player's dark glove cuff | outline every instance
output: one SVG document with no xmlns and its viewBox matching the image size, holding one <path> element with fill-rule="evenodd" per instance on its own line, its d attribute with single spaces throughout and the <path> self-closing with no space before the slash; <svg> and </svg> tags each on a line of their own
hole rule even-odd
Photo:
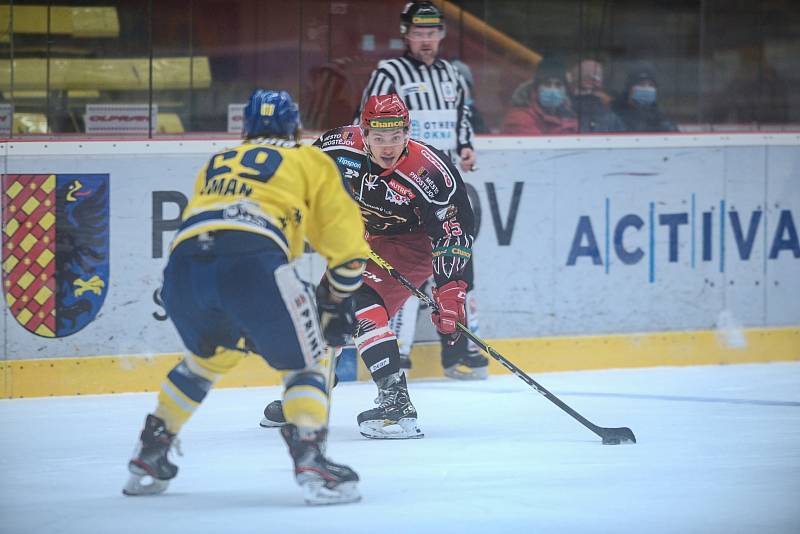
<svg viewBox="0 0 800 534">
<path fill-rule="evenodd" d="M 325 284 L 318 286 L 316 292 L 317 306 L 322 334 L 327 344 L 334 347 L 343 346 L 349 342 L 349 338 L 354 335 L 356 326 L 355 305 L 353 298 L 349 295 L 341 297 L 342 301 L 336 302 L 329 288 Z"/>
</svg>

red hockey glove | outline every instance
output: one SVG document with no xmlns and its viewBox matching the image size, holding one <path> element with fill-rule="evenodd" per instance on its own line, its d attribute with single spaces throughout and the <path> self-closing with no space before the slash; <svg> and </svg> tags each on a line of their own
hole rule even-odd
<svg viewBox="0 0 800 534">
<path fill-rule="evenodd" d="M 440 310 L 438 312 L 434 311 L 431 316 L 432 321 L 438 331 L 443 334 L 451 334 L 454 342 L 459 336 L 459 330 L 456 324 L 458 322 L 464 324 L 466 315 L 465 310 L 465 305 L 467 284 L 463 281 L 451 281 L 439 288 L 433 288 L 432 292 L 434 300 Z"/>
</svg>

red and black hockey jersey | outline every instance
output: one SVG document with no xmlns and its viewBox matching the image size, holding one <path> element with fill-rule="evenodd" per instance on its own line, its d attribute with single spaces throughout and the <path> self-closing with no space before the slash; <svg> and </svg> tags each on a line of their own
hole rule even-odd
<svg viewBox="0 0 800 534">
<path fill-rule="evenodd" d="M 430 237 L 433 249 L 433 273 L 438 287 L 450 280 L 460 279 L 461 272 L 469 260 L 474 237 L 474 216 L 462 178 L 449 159 L 440 151 L 424 143 L 410 140 L 406 151 L 394 168 L 387 170 L 372 161 L 366 153 L 361 131 L 358 126 L 344 126 L 326 132 L 314 143 L 335 161 L 360 208 L 367 232 L 373 235 L 395 235 L 412 232 L 424 232 Z"/>
</svg>

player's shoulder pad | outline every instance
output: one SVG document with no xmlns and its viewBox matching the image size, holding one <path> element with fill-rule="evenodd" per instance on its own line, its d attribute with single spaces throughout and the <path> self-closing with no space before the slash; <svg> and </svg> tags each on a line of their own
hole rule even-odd
<svg viewBox="0 0 800 534">
<path fill-rule="evenodd" d="M 330 171 L 339 177 L 340 173 L 337 166 L 330 156 L 331 154 L 323 152 L 317 145 L 305 145 L 300 149 L 303 159 L 311 165 L 314 173 L 326 172 Z"/>
<path fill-rule="evenodd" d="M 412 139 L 408 144 L 408 153 L 406 157 L 397 168 L 396 172 L 407 178 L 411 185 L 421 193 L 431 202 L 436 204 L 449 202 L 457 187 L 457 181 L 450 166 L 448 166 L 445 154 L 429 145 Z"/>
<path fill-rule="evenodd" d="M 361 132 L 360 127 L 353 125 L 349 125 L 332 129 L 324 133 L 314 144 L 324 151 L 342 149 L 357 152 L 361 154 L 365 154 L 363 138 Z"/>
<path fill-rule="evenodd" d="M 207 159 L 205 165 L 209 167 L 213 166 L 215 161 L 218 156 L 232 152 L 240 153 L 253 147 L 244 142 L 239 144 L 231 146 L 226 147 L 216 151 Z"/>
<path fill-rule="evenodd" d="M 233 151 L 240 152 L 247 149 L 252 147 L 252 145 L 248 145 L 245 141 L 241 143 L 236 145 L 226 147 L 216 151 L 211 157 L 212 159 L 217 156 L 226 153 Z"/>
</svg>

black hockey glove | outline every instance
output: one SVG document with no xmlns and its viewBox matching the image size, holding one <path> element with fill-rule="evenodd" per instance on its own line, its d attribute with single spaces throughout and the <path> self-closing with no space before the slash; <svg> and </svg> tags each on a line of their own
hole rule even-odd
<svg viewBox="0 0 800 534">
<path fill-rule="evenodd" d="M 325 285 L 319 285 L 316 291 L 317 305 L 322 333 L 327 344 L 333 347 L 342 346 L 349 342 L 348 338 L 354 335 L 356 327 L 355 304 L 352 296 L 346 296 L 339 301 L 338 297 L 331 294 L 330 289 Z"/>
</svg>

